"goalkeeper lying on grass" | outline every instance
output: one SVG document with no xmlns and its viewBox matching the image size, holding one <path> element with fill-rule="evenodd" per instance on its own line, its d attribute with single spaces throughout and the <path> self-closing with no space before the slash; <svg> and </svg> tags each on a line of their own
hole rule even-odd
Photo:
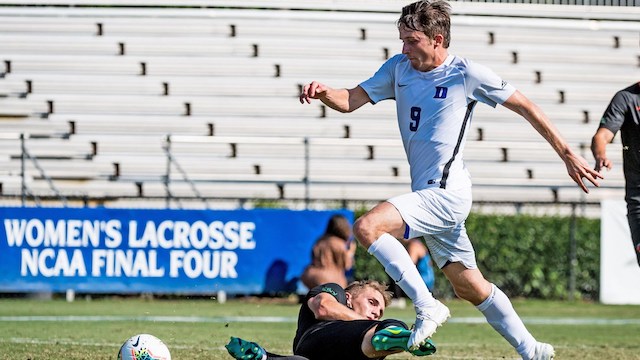
<svg viewBox="0 0 640 360">
<path fill-rule="evenodd" d="M 407 345 L 411 332 L 403 321 L 391 319 L 379 320 L 392 297 L 384 285 L 375 281 L 358 281 L 351 284 L 345 289 L 334 283 L 324 284 L 311 289 L 304 299 L 298 317 L 298 326 L 293 344 L 294 356 L 286 356 L 269 353 L 256 343 L 233 337 L 226 347 L 229 353 L 238 360 L 264 360 L 269 359 L 292 360 L 338 360 L 381 359 L 395 353 L 406 351 L 418 356 L 432 355 L 436 350 L 435 345 L 430 340 L 418 349 L 410 351 Z"/>
</svg>

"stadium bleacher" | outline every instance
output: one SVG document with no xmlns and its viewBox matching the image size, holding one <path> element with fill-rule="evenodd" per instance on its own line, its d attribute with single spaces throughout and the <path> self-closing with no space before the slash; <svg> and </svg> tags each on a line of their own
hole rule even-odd
<svg viewBox="0 0 640 360">
<path fill-rule="evenodd" d="M 0 0 L 0 94 L 0 130 L 27 134 L 26 147 L 41 169 L 27 161 L 26 184 L 34 195 L 56 197 L 47 176 L 64 196 L 97 199 L 106 206 L 121 206 L 133 199 L 146 199 L 144 206 L 163 206 L 167 192 L 165 178 L 169 175 L 171 195 L 185 197 L 303 200 L 378 201 L 409 190 L 408 168 L 398 136 L 393 101 L 365 107 L 352 114 L 339 114 L 318 103 L 302 107 L 296 98 L 303 83 L 316 79 L 338 87 L 351 87 L 370 76 L 385 59 L 401 50 L 394 24 L 400 5 L 386 2 L 309 1 L 292 11 L 288 1 L 260 2 L 262 10 L 252 9 L 253 1 L 234 2 L 231 10 L 224 1 L 206 2 L 191 1 L 176 9 L 163 0 L 135 2 L 111 1 L 112 7 L 93 8 L 82 2 L 57 1 L 33 2 L 57 6 L 20 6 Z M 581 8 L 585 13 L 532 5 L 501 7 L 497 4 L 454 3 L 451 52 L 487 65 L 538 103 L 576 150 L 592 162 L 588 146 L 599 118 L 615 91 L 640 78 L 640 29 L 638 8 L 610 9 Z M 610 155 L 617 165 L 604 182 L 585 199 L 569 177 L 551 147 L 522 119 L 505 109 L 494 109 L 477 106 L 465 152 L 468 167 L 474 179 L 474 199 L 481 201 L 531 202 L 596 201 L 612 196 L 623 198 L 620 143 L 611 144 Z M 3 168 L 0 174 L 2 196 L 21 196 L 21 143 L 16 136 L 0 140 Z M 166 148 L 169 135 L 172 160 L 169 174 Z"/>
</svg>

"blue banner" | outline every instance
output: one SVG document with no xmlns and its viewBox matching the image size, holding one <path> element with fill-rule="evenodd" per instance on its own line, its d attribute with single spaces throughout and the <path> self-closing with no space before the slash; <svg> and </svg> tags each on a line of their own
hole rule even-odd
<svg viewBox="0 0 640 360">
<path fill-rule="evenodd" d="M 207 294 L 223 291 L 233 294 L 253 294 L 295 291 L 298 278 L 309 262 L 312 244 L 324 231 L 330 217 L 335 214 L 344 215 L 353 223 L 353 213 L 347 210 L 325 211 L 300 211 L 269 209 L 222 211 L 204 210 L 156 210 L 93 208 L 0 208 L 0 292 L 61 292 L 70 289 L 83 293 L 136 293 Z"/>
</svg>

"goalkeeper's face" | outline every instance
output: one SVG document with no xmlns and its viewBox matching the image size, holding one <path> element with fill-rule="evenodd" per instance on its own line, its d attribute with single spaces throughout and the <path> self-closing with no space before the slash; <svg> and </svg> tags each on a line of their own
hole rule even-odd
<svg viewBox="0 0 640 360">
<path fill-rule="evenodd" d="M 377 320 L 381 318 L 384 312 L 385 302 L 383 295 L 377 290 L 371 287 L 364 287 L 362 290 L 354 294 L 347 293 L 348 302 L 350 306 L 354 311 L 370 320 Z"/>
</svg>

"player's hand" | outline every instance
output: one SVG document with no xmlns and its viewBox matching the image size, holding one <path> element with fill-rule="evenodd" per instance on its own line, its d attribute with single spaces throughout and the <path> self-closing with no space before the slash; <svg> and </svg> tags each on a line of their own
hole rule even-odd
<svg viewBox="0 0 640 360">
<path fill-rule="evenodd" d="M 612 169 L 613 164 L 612 163 L 608 158 L 604 157 L 602 158 L 596 158 L 596 162 L 595 165 L 594 170 L 600 173 L 602 169 L 603 168 L 607 168 L 608 171 Z"/>
<path fill-rule="evenodd" d="M 303 104 L 305 103 L 310 104 L 312 99 L 319 99 L 325 96 L 327 91 L 329 88 L 325 85 L 314 81 L 309 84 L 305 85 L 299 97 L 300 103 Z"/>
<path fill-rule="evenodd" d="M 597 187 L 599 187 L 598 179 L 604 179 L 603 175 L 599 172 L 589 167 L 585 159 L 572 153 L 565 161 L 569 175 L 581 188 L 585 193 L 590 193 L 583 180 L 583 178 L 587 180 Z"/>
</svg>

